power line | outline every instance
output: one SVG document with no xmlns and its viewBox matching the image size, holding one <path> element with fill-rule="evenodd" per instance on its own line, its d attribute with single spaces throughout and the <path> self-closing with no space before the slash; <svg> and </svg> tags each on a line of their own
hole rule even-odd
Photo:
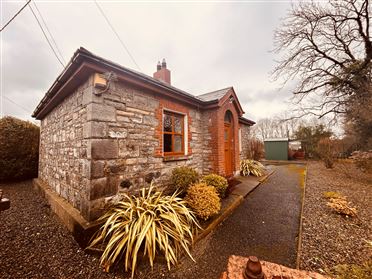
<svg viewBox="0 0 372 279">
<path fill-rule="evenodd" d="M 14 16 L 1 28 L 0 32 L 1 32 L 16 18 L 22 11 L 31 1 L 32 0 L 29 0 Z"/>
<path fill-rule="evenodd" d="M 29 6 L 29 7 L 37 22 L 44 36 L 48 43 L 48 44 L 52 50 L 57 59 L 62 66 L 63 67 L 65 67 L 64 64 L 58 56 L 54 48 L 46 34 L 39 20 L 36 15 L 31 6 Z"/>
<path fill-rule="evenodd" d="M 46 29 L 52 41 L 53 42 L 60 57 L 64 63 L 65 65 L 66 63 L 66 62 L 63 56 L 61 51 L 58 46 L 52 34 L 49 29 L 47 24 L 45 20 L 37 6 L 35 1 L 33 1 L 33 3 L 38 13 L 39 14 L 42 21 L 43 22 Z"/>
<path fill-rule="evenodd" d="M 114 33 L 121 44 L 122 46 L 130 57 L 133 62 L 140 71 L 142 71 L 138 64 L 137 63 L 134 58 L 131 54 L 129 50 L 118 34 L 108 18 L 105 14 L 103 10 L 100 6 L 96 0 L 94 0 L 94 2 L 97 7 Z"/>
<path fill-rule="evenodd" d="M 4 95 L 2 96 L 10 102 L 22 109 L 26 112 L 30 114 L 32 113 L 26 108 L 13 101 L 13 100 L 8 97 Z"/>
</svg>

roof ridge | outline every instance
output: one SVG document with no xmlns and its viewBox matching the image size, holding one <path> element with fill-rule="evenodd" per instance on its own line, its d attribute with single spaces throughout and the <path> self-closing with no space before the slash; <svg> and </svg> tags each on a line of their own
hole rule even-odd
<svg viewBox="0 0 372 279">
<path fill-rule="evenodd" d="M 233 86 L 230 86 L 223 88 L 212 91 L 206 93 L 200 94 L 195 96 L 198 97 L 209 94 L 214 93 L 220 91 L 222 91 L 228 89 L 233 88 Z"/>
</svg>

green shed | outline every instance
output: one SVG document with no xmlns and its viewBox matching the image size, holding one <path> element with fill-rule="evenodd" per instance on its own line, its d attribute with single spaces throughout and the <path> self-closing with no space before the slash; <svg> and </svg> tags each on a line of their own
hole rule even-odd
<svg viewBox="0 0 372 279">
<path fill-rule="evenodd" d="M 268 160 L 288 160 L 288 155 L 289 139 L 287 138 L 274 138 L 270 139 L 266 139 L 264 140 L 265 154 L 265 159 Z"/>
</svg>

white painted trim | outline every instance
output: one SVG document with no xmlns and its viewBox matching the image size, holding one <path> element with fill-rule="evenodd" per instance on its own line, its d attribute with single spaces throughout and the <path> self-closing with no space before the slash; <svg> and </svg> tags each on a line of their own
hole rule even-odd
<svg viewBox="0 0 372 279">
<path fill-rule="evenodd" d="M 238 133 L 239 148 L 239 151 L 241 154 L 242 150 L 242 136 L 241 131 L 242 133 L 241 128 L 239 128 Z"/>
<path fill-rule="evenodd" d="M 267 138 L 263 140 L 265 141 L 263 142 L 270 142 L 275 141 L 273 142 L 278 141 L 289 141 L 289 138 Z"/>
<path fill-rule="evenodd" d="M 188 119 L 187 115 L 184 115 L 184 128 L 183 126 L 184 130 L 184 155 L 188 155 Z"/>
</svg>

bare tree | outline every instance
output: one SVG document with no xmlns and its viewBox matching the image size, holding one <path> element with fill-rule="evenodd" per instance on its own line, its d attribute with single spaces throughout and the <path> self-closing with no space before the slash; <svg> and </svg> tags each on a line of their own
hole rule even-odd
<svg viewBox="0 0 372 279">
<path fill-rule="evenodd" d="M 354 110 L 369 111 L 372 107 L 371 100 L 372 62 L 372 48 L 370 24 L 371 20 L 371 5 L 368 0 L 342 0 L 332 1 L 328 3 L 310 2 L 304 2 L 294 5 L 280 28 L 275 32 L 275 50 L 281 57 L 273 73 L 275 79 L 284 78 L 284 83 L 293 80 L 298 82 L 294 92 L 298 101 L 302 103 L 302 109 L 303 115 L 311 114 L 321 117 L 331 113 L 338 115 L 347 115 L 352 121 L 361 116 Z M 357 121 L 361 121 L 368 127 L 372 126 L 369 117 Z"/>
<path fill-rule="evenodd" d="M 282 129 L 278 128 L 278 122 L 276 119 L 272 118 L 265 118 L 258 120 L 256 124 L 254 125 L 252 130 L 253 136 L 261 140 L 264 140 L 268 138 L 281 137 L 286 137 L 286 133 L 282 133 Z"/>
<path fill-rule="evenodd" d="M 332 127 L 329 125 L 330 121 L 327 117 L 320 119 L 315 117 L 301 118 L 303 119 L 295 118 L 291 118 L 289 112 L 284 112 L 276 115 L 271 118 L 267 118 L 259 119 L 256 124 L 252 128 L 252 137 L 263 141 L 269 138 L 287 138 L 294 139 L 296 133 L 300 127 L 313 127 L 321 125 L 327 129 L 332 131 Z"/>
</svg>

